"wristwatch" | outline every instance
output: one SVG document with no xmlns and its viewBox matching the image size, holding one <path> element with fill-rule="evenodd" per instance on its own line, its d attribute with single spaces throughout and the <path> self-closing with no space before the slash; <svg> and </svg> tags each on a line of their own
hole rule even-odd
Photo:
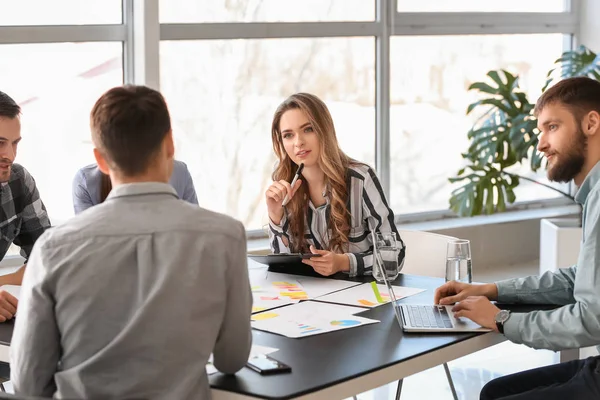
<svg viewBox="0 0 600 400">
<path fill-rule="evenodd" d="M 501 311 L 497 313 L 495 317 L 495 321 L 497 328 L 500 333 L 504 334 L 504 323 L 509 319 L 511 311 L 507 310 L 501 310 Z"/>
</svg>

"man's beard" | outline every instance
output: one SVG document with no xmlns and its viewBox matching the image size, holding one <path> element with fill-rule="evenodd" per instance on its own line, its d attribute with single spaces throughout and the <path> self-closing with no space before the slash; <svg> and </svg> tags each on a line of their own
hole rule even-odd
<svg viewBox="0 0 600 400">
<path fill-rule="evenodd" d="M 575 140 L 573 141 L 571 146 L 564 151 L 555 155 L 555 161 L 553 165 L 548 167 L 547 175 L 549 180 L 557 182 L 568 182 L 575 178 L 576 175 L 580 173 L 585 162 L 585 153 L 587 146 L 587 139 L 581 129 L 579 128 L 576 134 Z"/>
</svg>

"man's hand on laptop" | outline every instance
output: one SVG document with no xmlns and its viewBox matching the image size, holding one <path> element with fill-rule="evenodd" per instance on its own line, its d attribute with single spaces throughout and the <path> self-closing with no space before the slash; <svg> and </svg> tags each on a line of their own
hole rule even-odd
<svg viewBox="0 0 600 400">
<path fill-rule="evenodd" d="M 12 295 L 7 291 L 0 289 L 0 322 L 4 322 L 8 320 L 12 319 L 16 312 L 17 308 L 18 302 L 17 298 Z"/>
<path fill-rule="evenodd" d="M 452 308 L 455 318 L 465 317 L 485 328 L 489 328 L 498 333 L 498 329 L 495 321 L 495 317 L 500 311 L 500 309 L 490 302 L 488 298 L 484 296 L 473 296 L 462 300 Z"/>
<path fill-rule="evenodd" d="M 456 281 L 448 282 L 436 289 L 434 297 L 434 304 L 449 305 L 459 302 L 471 296 L 484 296 L 491 300 L 496 300 L 498 295 L 497 287 L 494 283 L 488 284 L 469 284 Z"/>
</svg>

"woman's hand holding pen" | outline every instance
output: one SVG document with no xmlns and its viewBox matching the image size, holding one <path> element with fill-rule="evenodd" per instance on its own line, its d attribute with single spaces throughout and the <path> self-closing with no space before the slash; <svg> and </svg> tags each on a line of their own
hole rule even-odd
<svg viewBox="0 0 600 400">
<path fill-rule="evenodd" d="M 269 217 L 273 223 L 279 225 L 283 216 L 284 211 L 282 205 L 284 198 L 287 196 L 290 201 L 302 183 L 301 179 L 297 179 L 293 186 L 288 182 L 284 180 L 274 182 L 266 191 L 266 199 Z"/>
<path fill-rule="evenodd" d="M 324 276 L 329 276 L 341 271 L 349 271 L 349 260 L 347 255 L 343 254 L 339 254 L 325 250 L 319 250 L 311 245 L 310 249 L 313 254 L 318 254 L 321 256 L 302 260 L 302 262 L 311 266 L 318 273 Z"/>
</svg>

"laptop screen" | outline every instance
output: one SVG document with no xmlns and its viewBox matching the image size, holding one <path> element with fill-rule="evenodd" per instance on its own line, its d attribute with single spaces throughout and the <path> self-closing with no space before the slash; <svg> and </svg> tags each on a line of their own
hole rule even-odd
<svg viewBox="0 0 600 400">
<path fill-rule="evenodd" d="M 391 283 L 387 277 L 386 271 L 383 266 L 383 261 L 377 247 L 376 235 L 374 229 L 372 229 L 371 233 L 373 245 L 373 269 L 377 268 L 378 271 L 381 277 L 382 276 L 388 292 L 395 314 L 398 324 L 402 330 L 403 324 L 402 317 L 399 305 L 393 289 Z"/>
</svg>

